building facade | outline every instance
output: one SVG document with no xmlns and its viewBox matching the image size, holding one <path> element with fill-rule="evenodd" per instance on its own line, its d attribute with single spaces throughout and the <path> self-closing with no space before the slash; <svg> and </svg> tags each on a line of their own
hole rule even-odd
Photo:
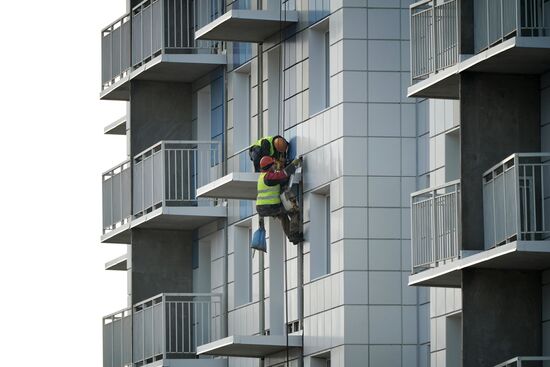
<svg viewBox="0 0 550 367">
<path fill-rule="evenodd" d="M 412 274 L 409 279 L 410 286 L 430 286 L 430 336 L 431 366 L 543 366 L 549 363 L 550 344 L 548 318 L 548 251 L 550 243 L 549 168 L 550 131 L 548 127 L 550 100 L 548 92 L 550 63 L 550 4 L 546 1 L 490 1 L 451 0 L 443 1 L 419 2 L 411 5 L 411 85 L 408 89 L 408 97 L 417 97 L 431 124 L 420 129 L 419 156 L 428 156 L 429 165 L 420 171 L 427 188 L 412 194 Z"/>
<path fill-rule="evenodd" d="M 503 1 L 495 14 L 492 1 L 457 0 L 441 1 L 377 0 L 235 0 L 127 0 L 127 13 L 102 30 L 102 99 L 126 102 L 128 114 L 105 128 L 105 133 L 127 135 L 128 159 L 103 174 L 103 243 L 127 243 L 127 254 L 106 264 L 106 268 L 128 273 L 128 306 L 103 319 L 104 367 L 143 366 L 494 366 L 512 357 L 550 355 L 545 334 L 547 280 L 550 180 L 546 151 L 550 150 L 550 68 L 548 45 L 549 4 L 540 0 Z M 278 220 L 267 219 L 268 253 L 250 251 L 251 235 L 259 227 L 254 205 L 257 177 L 248 156 L 248 146 L 264 135 L 282 135 L 291 143 L 290 158 L 303 157 L 302 208 L 306 242 L 294 245 L 286 240 Z M 493 24 L 497 12 L 501 16 L 498 27 Z"/>
</svg>

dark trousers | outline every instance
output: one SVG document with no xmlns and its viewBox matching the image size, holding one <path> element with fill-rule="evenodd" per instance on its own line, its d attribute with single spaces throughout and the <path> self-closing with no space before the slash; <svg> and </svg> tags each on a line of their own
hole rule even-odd
<svg viewBox="0 0 550 367">
<path fill-rule="evenodd" d="M 296 212 L 287 213 L 282 204 L 278 204 L 274 205 L 261 205 L 256 207 L 258 214 L 262 217 L 275 217 L 281 221 L 282 227 L 285 234 L 290 241 L 294 243 L 298 243 L 302 241 L 302 236 L 303 237 L 300 224 L 300 214 Z"/>
</svg>

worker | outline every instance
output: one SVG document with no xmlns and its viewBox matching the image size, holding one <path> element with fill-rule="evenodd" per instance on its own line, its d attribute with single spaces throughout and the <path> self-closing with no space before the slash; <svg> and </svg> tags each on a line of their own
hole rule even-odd
<svg viewBox="0 0 550 367">
<path fill-rule="evenodd" d="M 276 160 L 282 160 L 284 165 L 285 155 L 288 149 L 288 143 L 280 134 L 275 136 L 266 136 L 260 139 L 249 148 L 249 152 L 250 158 L 253 162 L 255 170 L 255 172 L 260 172 L 260 161 L 263 157 L 268 156 L 273 158 Z"/>
<path fill-rule="evenodd" d="M 300 212 L 287 212 L 284 207 L 281 201 L 281 187 L 287 184 L 290 177 L 301 163 L 300 159 L 295 159 L 282 170 L 277 170 L 274 157 L 265 156 L 260 160 L 260 164 L 261 173 L 260 173 L 257 186 L 258 190 L 256 205 L 257 213 L 262 217 L 276 217 L 281 221 L 284 232 L 291 242 L 295 244 L 303 242 L 303 235 L 300 224 Z"/>
</svg>

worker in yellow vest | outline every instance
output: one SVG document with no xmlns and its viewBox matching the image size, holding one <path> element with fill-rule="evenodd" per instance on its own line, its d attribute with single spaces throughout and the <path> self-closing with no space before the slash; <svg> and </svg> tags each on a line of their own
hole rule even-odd
<svg viewBox="0 0 550 367">
<path fill-rule="evenodd" d="M 289 240 L 295 244 L 299 243 L 303 241 L 303 235 L 300 224 L 300 212 L 287 212 L 282 204 L 280 196 L 281 194 L 281 186 L 286 185 L 290 177 L 295 172 L 301 161 L 297 158 L 282 170 L 277 170 L 275 165 L 276 161 L 273 157 L 265 156 L 260 161 L 260 166 L 261 172 L 259 176 L 257 187 L 258 192 L 257 196 L 256 207 L 258 214 L 262 217 L 276 217 L 281 220 L 283 229 Z"/>
<path fill-rule="evenodd" d="M 255 172 L 261 172 L 260 161 L 263 157 L 268 156 L 273 158 L 284 163 L 284 159 L 286 158 L 286 153 L 288 149 L 288 143 L 280 134 L 275 136 L 266 136 L 260 139 L 249 148 L 249 152 L 250 158 L 254 164 Z"/>
</svg>

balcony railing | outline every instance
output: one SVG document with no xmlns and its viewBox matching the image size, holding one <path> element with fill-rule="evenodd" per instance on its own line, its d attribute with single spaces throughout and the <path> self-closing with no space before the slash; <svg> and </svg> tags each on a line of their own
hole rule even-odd
<svg viewBox="0 0 550 367">
<path fill-rule="evenodd" d="M 131 220 L 164 206 L 172 207 L 193 206 L 210 206 L 215 204 L 211 199 L 196 197 L 196 189 L 221 177 L 222 171 L 222 156 L 221 143 L 216 141 L 161 141 L 133 158 L 133 172 L 131 173 L 129 160 L 122 163 L 104 173 L 102 177 L 103 205 L 103 231 L 104 235 L 119 228 Z"/>
<path fill-rule="evenodd" d="M 194 358 L 197 346 L 221 338 L 221 294 L 194 294 L 161 294 L 116 313 L 103 318 L 103 354 L 104 362 L 103 367 L 127 367 L 140 366 L 163 359 L 171 359 Z"/>
<path fill-rule="evenodd" d="M 225 13 L 224 4 L 223 0 L 209 0 L 200 5 L 195 7 L 195 12 L 196 26 L 195 30 L 199 29 L 205 26 L 217 18 Z"/>
<path fill-rule="evenodd" d="M 410 6 L 411 18 L 411 76 L 413 80 L 424 78 L 431 74 L 439 71 L 457 63 L 459 51 L 458 42 L 458 0 L 453 0 L 441 2 L 425 0 L 416 3 Z"/>
<path fill-rule="evenodd" d="M 460 18 L 458 0 L 422 0 L 410 6 L 411 48 L 411 77 L 413 81 L 426 78 L 432 73 L 436 73 L 455 64 L 459 61 L 459 36 Z M 474 0 L 474 49 L 476 54 L 513 36 L 524 37 L 550 37 L 550 2 L 543 0 Z"/>
<path fill-rule="evenodd" d="M 103 89 L 115 83 L 121 78 L 126 77 L 131 65 L 131 52 L 130 48 L 131 28 L 131 20 L 129 14 L 126 14 L 102 30 L 102 81 Z"/>
<path fill-rule="evenodd" d="M 217 43 L 210 41 L 195 41 L 194 33 L 198 26 L 196 22 L 200 17 L 207 17 L 201 14 L 211 8 L 207 3 L 196 0 L 145 0 L 134 7 L 130 13 L 126 14 L 110 25 L 102 30 L 102 90 L 107 89 L 134 69 L 139 67 L 153 58 L 161 54 L 217 53 Z"/>
<path fill-rule="evenodd" d="M 414 193 L 411 196 L 412 221 L 411 225 L 412 235 L 412 272 L 415 273 L 436 266 L 441 262 L 459 257 L 459 246 L 461 237 L 460 216 L 460 181 L 457 180 L 438 187 L 431 188 Z"/>
<path fill-rule="evenodd" d="M 195 16 L 197 20 L 197 29 L 205 26 L 231 9 L 242 10 L 252 10 L 257 9 L 256 5 L 256 1 L 250 0 L 210 0 L 201 6 L 196 8 Z M 283 0 L 281 4 L 279 1 L 275 2 L 276 6 L 286 11 L 291 10 L 295 10 L 295 3 L 294 7 L 289 0 Z M 274 5 L 270 2 L 266 2 L 267 6 Z"/>
<path fill-rule="evenodd" d="M 550 12 L 550 3 L 544 0 L 475 0 L 474 6 L 475 53 L 477 53 L 512 36 L 527 37 L 535 37 L 550 36 L 550 20 L 547 13 Z"/>
<path fill-rule="evenodd" d="M 128 160 L 105 172 L 102 176 L 103 215 L 103 234 L 113 230 L 128 222 L 131 215 L 131 190 L 130 181 L 131 177 L 130 170 L 130 161 Z"/>
<path fill-rule="evenodd" d="M 133 216 L 137 217 L 163 206 L 186 206 L 211 205 L 211 200 L 196 198 L 196 189 L 220 177 L 222 172 L 221 159 L 221 147 L 220 142 L 182 141 L 162 141 L 134 157 L 133 186 Z"/>
<path fill-rule="evenodd" d="M 512 155 L 486 172 L 483 177 L 483 184 L 485 249 L 491 248 L 515 240 L 531 241 L 536 240 L 545 240 L 550 238 L 550 153 L 522 153 Z"/>
<path fill-rule="evenodd" d="M 550 357 L 546 356 L 529 356 L 527 357 L 516 357 L 499 364 L 493 367 L 536 367 L 545 366 L 550 363 Z"/>
<path fill-rule="evenodd" d="M 131 307 L 107 316 L 103 317 L 103 367 L 125 367 L 132 366 L 132 320 Z"/>
</svg>

